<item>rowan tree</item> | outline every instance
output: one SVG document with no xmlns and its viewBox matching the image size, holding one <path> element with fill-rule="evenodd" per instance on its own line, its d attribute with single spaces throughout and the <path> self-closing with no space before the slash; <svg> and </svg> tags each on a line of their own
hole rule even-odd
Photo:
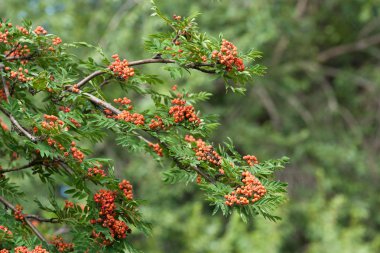
<svg viewBox="0 0 380 253">
<path fill-rule="evenodd" d="M 217 145 L 207 140 L 213 129 L 218 126 L 217 122 L 197 110 L 197 103 L 205 101 L 213 94 L 205 92 L 191 93 L 180 82 L 182 76 L 193 71 L 200 71 L 213 78 L 223 78 L 227 90 L 244 94 L 245 86 L 253 77 L 264 73 L 264 68 L 254 61 L 261 57 L 258 51 L 240 52 L 234 44 L 220 35 L 217 39 L 199 32 L 195 17 L 166 16 L 153 5 L 154 16 L 158 16 L 168 26 L 168 30 L 150 35 L 144 46 L 150 58 L 139 60 L 124 59 L 128 52 L 108 56 L 98 47 L 81 42 L 75 43 L 63 42 L 58 36 L 50 34 L 41 26 L 36 27 L 26 20 L 22 26 L 14 25 L 7 19 L 0 22 L 0 70 L 1 74 L 0 91 L 1 128 L 0 157 L 0 201 L 3 207 L 0 211 L 0 252 L 118 252 L 124 250 L 135 251 L 127 236 L 137 230 L 149 234 L 150 224 L 144 220 L 139 209 L 141 201 L 133 195 L 133 185 L 150 182 L 133 182 L 115 177 L 112 159 L 94 157 L 93 150 L 84 145 L 87 141 L 95 145 L 103 140 L 110 130 L 115 134 L 117 144 L 130 151 L 150 153 L 156 161 L 165 161 L 163 180 L 169 183 L 185 182 L 197 184 L 216 213 L 220 210 L 226 217 L 236 210 L 244 221 L 259 214 L 272 221 L 280 219 L 271 212 L 285 199 L 286 184 L 275 180 L 274 171 L 284 168 L 287 158 L 262 161 L 253 155 L 241 154 L 236 151 L 231 140 Z M 28 196 L 20 180 L 13 180 L 14 173 L 21 173 L 26 177 L 37 177 L 41 182 L 41 191 L 49 191 L 49 199 L 43 199 L 39 196 Z M 162 65 L 178 85 L 164 84 L 159 76 L 145 73 L 143 67 L 148 64 Z M 152 109 L 141 111 L 134 107 L 135 102 L 130 99 L 132 94 L 151 99 L 153 105 Z M 78 58 L 72 50 L 83 47 L 97 51 L 100 60 Z M 36 215 L 26 212 L 18 202 L 24 198 L 33 198 L 38 211 Z M 57 198 L 55 189 L 58 183 L 66 185 L 69 198 L 62 201 Z M 119 85 L 123 93 L 111 98 L 103 93 L 110 85 Z M 64 236 L 47 234 L 47 225 L 56 228 L 65 227 L 69 233 Z M 165 93 L 156 88 L 158 84 L 166 87 Z"/>
</svg>

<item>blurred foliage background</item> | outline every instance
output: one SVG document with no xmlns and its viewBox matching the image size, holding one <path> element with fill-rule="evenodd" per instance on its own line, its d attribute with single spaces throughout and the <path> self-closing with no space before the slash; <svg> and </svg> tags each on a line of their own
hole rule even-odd
<svg viewBox="0 0 380 253">
<path fill-rule="evenodd" d="M 218 144 L 231 137 L 241 153 L 255 155 L 262 160 L 286 155 L 291 158 L 291 164 L 277 177 L 289 183 L 289 201 L 277 213 L 284 219 L 276 224 L 259 218 L 244 224 L 237 215 L 227 219 L 219 215 L 211 216 L 211 210 L 202 200 L 202 196 L 195 185 L 165 185 L 160 179 L 163 168 L 145 154 L 128 153 L 115 145 L 111 135 L 104 144 L 96 146 L 96 155 L 114 158 L 118 176 L 130 179 L 135 187 L 137 197 L 148 200 L 143 209 L 146 219 L 154 224 L 151 238 L 136 233 L 130 237 L 136 247 L 148 252 L 305 252 L 309 253 L 320 252 L 380 252 L 380 199 L 375 192 L 380 192 L 380 157 L 380 10 L 380 0 L 287 0 L 228 0 L 210 1 L 162 0 L 157 3 L 165 14 L 186 16 L 200 11 L 198 22 L 202 30 L 216 36 L 221 32 L 241 50 L 253 48 L 263 52 L 262 64 L 268 67 L 266 76 L 256 79 L 254 85 L 249 87 L 246 96 L 225 92 L 223 83 L 206 75 L 193 72 L 186 79 L 173 81 L 167 75 L 167 82 L 161 89 L 167 89 L 175 83 L 192 91 L 207 90 L 215 94 L 210 102 L 203 103 L 203 114 L 218 114 L 222 124 L 214 134 L 213 141 Z M 0 0 L 0 17 L 10 18 L 17 25 L 25 18 L 62 37 L 64 42 L 83 41 L 102 46 L 107 54 L 118 53 L 129 60 L 153 57 L 144 53 L 143 40 L 150 34 L 164 29 L 157 17 L 150 17 L 151 1 L 125 0 L 79 0 L 75 1 L 39 0 Z M 26 178 L 20 178 L 32 192 L 37 182 Z M 95 52 L 81 50 L 76 53 L 84 57 L 95 56 Z M 118 97 L 117 90 L 108 86 L 109 97 Z M 160 74 L 157 66 L 147 66 L 145 70 Z M 143 98 L 139 98 L 140 107 L 149 106 Z M 33 208 L 33 202 L 29 202 L 29 209 Z"/>
</svg>

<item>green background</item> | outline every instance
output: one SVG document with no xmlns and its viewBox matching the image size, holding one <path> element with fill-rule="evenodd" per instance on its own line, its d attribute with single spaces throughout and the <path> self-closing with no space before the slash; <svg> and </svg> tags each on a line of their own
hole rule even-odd
<svg viewBox="0 0 380 253">
<path fill-rule="evenodd" d="M 276 212 L 283 220 L 276 223 L 257 218 L 245 225 L 236 214 L 228 219 L 219 215 L 211 216 L 211 210 L 202 199 L 202 195 L 195 185 L 165 185 L 160 179 L 163 168 L 147 155 L 127 152 L 116 146 L 111 135 L 104 144 L 95 146 L 96 155 L 114 158 L 118 176 L 132 181 L 138 198 L 148 200 L 142 209 L 147 220 L 154 224 L 151 238 L 135 232 L 130 238 L 136 247 L 148 252 L 343 252 L 380 252 L 379 178 L 380 122 L 380 2 L 376 0 L 297 0 L 234 0 L 206 1 L 164 0 L 157 3 L 164 13 L 185 16 L 198 12 L 200 30 L 217 37 L 221 33 L 241 50 L 254 48 L 264 53 L 260 63 L 268 67 L 267 75 L 256 79 L 248 88 L 246 96 L 226 92 L 222 81 L 210 79 L 207 75 L 193 72 L 186 78 L 174 81 L 154 66 L 145 67 L 146 71 L 163 75 L 167 81 L 163 90 L 175 84 L 193 91 L 207 90 L 215 94 L 210 101 L 201 105 L 204 114 L 218 114 L 222 124 L 214 134 L 213 141 L 220 144 L 230 136 L 241 153 L 255 155 L 262 160 L 284 156 L 291 157 L 291 164 L 276 176 L 289 184 L 289 201 Z M 0 0 L 0 17 L 11 19 L 14 24 L 20 24 L 23 18 L 31 20 L 35 26 L 41 25 L 51 33 L 59 35 L 64 42 L 83 41 L 103 47 L 107 54 L 118 53 L 121 57 L 133 60 L 153 57 L 144 53 L 143 40 L 150 34 L 164 29 L 157 17 L 151 17 L 151 1 L 89 0 L 65 1 L 43 0 Z M 21 177 L 26 188 L 35 189 L 36 182 Z M 95 56 L 95 52 L 82 50 L 76 53 L 84 57 Z M 108 86 L 110 97 L 118 97 L 117 90 Z M 148 106 L 142 98 L 135 102 L 144 107 Z M 31 201 L 28 209 L 34 208 Z"/>
</svg>

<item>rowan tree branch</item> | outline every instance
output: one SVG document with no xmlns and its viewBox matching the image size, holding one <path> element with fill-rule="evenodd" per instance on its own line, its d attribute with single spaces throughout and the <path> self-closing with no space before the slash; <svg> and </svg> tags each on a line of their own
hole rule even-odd
<svg viewBox="0 0 380 253">
<path fill-rule="evenodd" d="M 17 168 L 5 169 L 0 170 L 0 174 L 7 173 L 7 172 L 11 172 L 18 171 L 30 168 L 36 165 L 40 165 L 43 164 L 41 160 L 34 160 L 27 164 Z"/>
<path fill-rule="evenodd" d="M 36 219 L 37 216 L 31 215 L 33 216 L 28 218 L 28 215 L 25 215 L 25 222 L 36 236 L 42 241 L 46 243 L 48 243 L 47 241 L 39 230 L 33 225 L 29 219 Z M 5 207 L 11 209 L 14 213 L 16 210 L 15 206 L 14 206 L 4 198 L 5 197 L 0 196 L 0 201 Z M 44 218 L 39 218 L 42 220 L 44 220 Z"/>
<path fill-rule="evenodd" d="M 147 59 L 139 60 L 129 62 L 127 66 L 134 66 L 147 64 L 156 63 L 166 63 L 164 64 L 172 63 L 176 63 L 176 61 L 175 60 L 159 58 L 151 58 Z M 215 67 L 215 63 L 190 63 L 182 66 L 185 68 L 188 68 L 197 70 L 205 73 L 214 74 L 216 70 L 201 68 L 204 67 Z M 81 80 L 76 84 L 78 89 L 79 89 L 91 80 L 96 77 L 103 74 L 107 73 L 106 71 L 98 70 L 85 77 L 85 78 Z M 66 90 L 69 87 L 71 86 L 66 86 Z"/>
<path fill-rule="evenodd" d="M 90 101 L 98 106 L 102 107 L 109 110 L 113 113 L 115 114 L 119 114 L 122 112 L 121 111 L 105 101 L 101 99 L 100 99 L 93 95 L 85 92 L 79 91 L 79 94 L 81 94 L 86 97 Z M 205 178 L 209 182 L 214 184 L 215 180 L 213 179 L 201 170 L 196 166 L 189 166 L 189 168 L 195 171 Z M 135 131 L 131 132 L 135 134 L 136 134 L 138 138 L 147 143 L 148 145 L 152 142 L 147 139 Z M 182 169 L 186 169 L 184 165 L 177 159 L 176 158 L 172 158 L 174 162 L 178 165 L 178 167 Z M 72 91 L 72 87 L 71 87 L 67 90 Z M 167 148 L 168 148 L 163 142 L 162 144 Z M 144 133 L 148 133 L 146 132 L 144 131 Z"/>
</svg>

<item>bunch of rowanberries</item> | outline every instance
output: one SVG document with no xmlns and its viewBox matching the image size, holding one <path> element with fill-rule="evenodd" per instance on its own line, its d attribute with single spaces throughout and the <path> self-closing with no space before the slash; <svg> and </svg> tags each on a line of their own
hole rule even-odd
<svg viewBox="0 0 380 253">
<path fill-rule="evenodd" d="M 256 157 L 256 156 L 251 155 L 247 155 L 242 158 L 251 166 L 255 166 L 254 165 L 259 163 L 257 158 Z"/>
<path fill-rule="evenodd" d="M 102 177 L 105 177 L 106 175 L 103 169 L 96 166 L 92 168 L 88 168 L 88 171 L 87 176 L 90 177 L 96 176 L 99 175 Z"/>
<path fill-rule="evenodd" d="M 201 161 L 207 161 L 214 165 L 219 166 L 221 165 L 222 160 L 221 156 L 217 153 L 211 145 L 207 145 L 202 139 L 196 139 L 191 135 L 186 135 L 184 140 L 191 143 L 195 143 L 196 145 L 197 146 L 192 149 L 194 150 L 198 160 Z"/>
<path fill-rule="evenodd" d="M 64 242 L 63 238 L 60 236 L 56 236 L 50 243 L 56 247 L 59 252 L 69 252 L 74 251 L 74 244 L 72 243 L 68 243 Z"/>
<path fill-rule="evenodd" d="M 157 155 L 162 157 L 163 155 L 163 150 L 161 146 L 160 147 L 159 143 L 153 144 L 154 143 L 149 143 L 149 146 L 153 148 L 154 151 Z"/>
<path fill-rule="evenodd" d="M 47 33 L 47 31 L 41 26 L 37 26 L 34 31 L 34 33 L 36 33 L 38 35 L 46 35 Z"/>
<path fill-rule="evenodd" d="M 245 67 L 242 59 L 238 57 L 237 49 L 235 45 L 227 40 L 223 39 L 220 51 L 216 51 L 216 50 L 212 52 L 212 57 L 213 59 L 217 59 L 219 63 L 225 65 L 227 71 L 231 71 L 233 67 L 236 67 L 238 71 L 244 71 Z"/>
<path fill-rule="evenodd" d="M 199 117 L 195 114 L 195 110 L 193 106 L 191 105 L 187 105 L 186 107 L 186 101 L 182 99 L 178 98 L 176 98 L 171 101 L 172 105 L 169 110 L 169 114 L 173 116 L 174 120 L 175 123 L 179 123 L 185 121 L 183 120 L 187 120 L 196 124 L 200 124 L 201 121 Z"/>
<path fill-rule="evenodd" d="M 163 129 L 165 126 L 161 117 L 157 116 L 154 116 L 155 119 L 152 119 L 150 125 L 149 123 L 149 128 L 153 130 L 159 129 Z"/>
<path fill-rule="evenodd" d="M 242 177 L 243 177 L 242 181 L 244 184 L 243 186 L 237 187 L 235 191 L 233 191 L 229 194 L 224 196 L 226 200 L 225 204 L 229 206 L 238 205 L 247 205 L 251 202 L 253 203 L 257 201 L 263 197 L 266 193 L 267 191 L 266 189 L 256 177 L 249 172 L 247 171 L 246 171 L 242 173 Z"/>
<path fill-rule="evenodd" d="M 128 61 L 125 59 L 121 61 L 118 55 L 116 54 L 115 53 L 112 57 L 114 60 L 109 67 L 109 69 L 113 71 L 116 75 L 126 80 L 134 75 L 134 69 L 129 67 L 128 65 Z"/>
</svg>

